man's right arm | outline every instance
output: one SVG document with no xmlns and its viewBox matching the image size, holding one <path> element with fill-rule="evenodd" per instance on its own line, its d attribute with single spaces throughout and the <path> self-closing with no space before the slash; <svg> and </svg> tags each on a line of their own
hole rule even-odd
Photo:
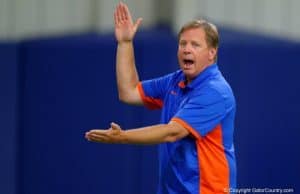
<svg viewBox="0 0 300 194">
<path fill-rule="evenodd" d="M 138 28 L 142 20 L 140 17 L 134 24 L 130 13 L 126 4 L 120 2 L 117 6 L 114 14 L 115 26 L 115 35 L 118 42 L 116 61 L 116 68 L 117 82 L 119 95 L 119 99 L 124 102 L 129 104 L 142 105 L 142 100 L 139 93 L 137 86 L 139 82 L 138 74 L 135 65 L 134 53 L 133 44 L 133 39 Z"/>
<path fill-rule="evenodd" d="M 135 65 L 134 58 L 133 45 L 132 41 L 127 41 L 129 42 L 124 42 L 118 43 L 117 51 L 116 64 L 117 83 L 118 87 L 119 99 L 124 102 L 129 104 L 140 105 L 142 104 L 142 100 L 139 93 L 137 86 L 139 82 L 139 79 L 137 71 Z"/>
</svg>

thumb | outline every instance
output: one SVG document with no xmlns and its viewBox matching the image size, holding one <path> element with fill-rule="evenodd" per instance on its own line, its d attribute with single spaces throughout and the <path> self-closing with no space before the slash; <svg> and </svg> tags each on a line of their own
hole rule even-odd
<svg viewBox="0 0 300 194">
<path fill-rule="evenodd" d="M 114 130 L 121 130 L 121 127 L 117 124 L 113 122 L 111 124 L 111 128 Z"/>
<path fill-rule="evenodd" d="M 138 18 L 134 25 L 135 31 L 137 30 L 142 22 L 143 19 L 142 18 Z"/>
</svg>

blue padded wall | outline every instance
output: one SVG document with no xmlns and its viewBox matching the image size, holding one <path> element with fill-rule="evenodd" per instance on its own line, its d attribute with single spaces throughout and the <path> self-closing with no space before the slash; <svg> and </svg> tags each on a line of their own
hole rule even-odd
<svg viewBox="0 0 300 194">
<path fill-rule="evenodd" d="M 1 80 L 1 118 L 1 148 L 9 157 L 1 157 L 1 165 L 0 184 L 6 184 L 0 187 L 0 193 L 15 194 L 63 194 L 67 193 L 78 194 L 86 193 L 93 194 L 155 194 L 157 182 L 157 146 L 111 145 L 98 144 L 87 142 L 84 138 L 84 134 L 87 130 L 95 128 L 107 128 L 113 120 L 126 129 L 158 123 L 160 111 L 149 111 L 142 107 L 132 107 L 118 101 L 115 77 L 115 61 L 116 43 L 112 34 L 103 35 L 86 34 L 84 35 L 51 38 L 22 41 L 18 44 L 0 44 Z M 300 188 L 298 177 L 300 158 L 299 144 L 300 133 L 298 123 L 300 115 L 300 86 L 297 74 L 300 69 L 298 58 L 300 51 L 300 44 L 231 30 L 226 28 L 220 30 L 221 42 L 218 61 L 220 69 L 233 88 L 237 101 L 237 109 L 235 139 L 238 167 L 238 184 L 240 188 L 293 188 L 297 192 Z M 135 42 L 136 63 L 141 79 L 148 79 L 166 74 L 177 69 L 176 51 L 177 44 L 176 37 L 167 29 L 155 29 L 138 32 Z"/>
<path fill-rule="evenodd" d="M 14 194 L 16 191 L 17 183 L 17 179 L 16 175 L 17 171 L 17 142 L 18 138 L 17 133 L 17 127 L 18 114 L 17 110 L 18 106 L 18 52 L 18 46 L 16 43 L 8 42 L 0 43 L 0 155 L 0 193 L 10 194 Z"/>
</svg>

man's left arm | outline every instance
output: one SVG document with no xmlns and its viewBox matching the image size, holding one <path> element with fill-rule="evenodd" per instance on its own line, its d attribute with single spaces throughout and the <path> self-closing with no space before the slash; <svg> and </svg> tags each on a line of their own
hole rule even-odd
<svg viewBox="0 0 300 194">
<path fill-rule="evenodd" d="M 120 126 L 114 123 L 111 123 L 111 127 L 107 130 L 99 129 L 95 129 L 91 130 L 85 134 L 86 139 L 93 142 L 104 143 L 132 144 L 149 145 L 153 144 L 157 144 L 167 142 L 174 142 L 180 139 L 185 137 L 189 134 L 188 130 L 181 125 L 175 122 L 171 122 L 167 124 L 162 124 L 145 127 L 134 129 L 126 130 L 122 130 Z"/>
</svg>

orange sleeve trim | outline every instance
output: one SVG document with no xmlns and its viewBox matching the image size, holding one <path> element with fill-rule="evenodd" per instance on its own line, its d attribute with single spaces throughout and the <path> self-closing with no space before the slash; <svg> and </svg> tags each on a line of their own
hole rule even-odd
<svg viewBox="0 0 300 194">
<path fill-rule="evenodd" d="M 197 140 L 200 140 L 201 138 L 200 134 L 192 127 L 186 122 L 180 118 L 176 117 L 175 117 L 170 120 L 173 121 L 174 121 L 178 123 L 188 130 Z"/>
<path fill-rule="evenodd" d="M 162 100 L 153 98 L 151 97 L 146 96 L 143 89 L 142 84 L 140 81 L 137 86 L 138 90 L 144 105 L 148 108 L 152 110 L 157 109 L 161 109 L 163 105 L 163 104 Z"/>
</svg>

